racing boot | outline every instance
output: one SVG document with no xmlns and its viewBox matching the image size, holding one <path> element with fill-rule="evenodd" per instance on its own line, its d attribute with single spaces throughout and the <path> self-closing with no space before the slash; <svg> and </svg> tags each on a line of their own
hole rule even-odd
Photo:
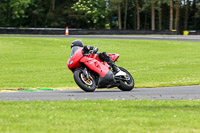
<svg viewBox="0 0 200 133">
<path fill-rule="evenodd" d="M 126 76 L 126 73 L 120 70 L 119 67 L 117 67 L 114 63 L 114 62 L 108 64 L 112 67 L 115 77 L 116 76 Z"/>
<path fill-rule="evenodd" d="M 109 66 L 110 65 L 111 66 L 115 76 L 126 76 L 126 73 L 120 70 L 119 67 L 116 66 L 114 62 L 109 56 L 106 52 L 103 52 L 99 54 L 100 59 L 107 62 Z"/>
<path fill-rule="evenodd" d="M 114 75 L 117 76 L 126 76 L 126 73 L 120 70 L 121 71 L 119 71 Z"/>
</svg>

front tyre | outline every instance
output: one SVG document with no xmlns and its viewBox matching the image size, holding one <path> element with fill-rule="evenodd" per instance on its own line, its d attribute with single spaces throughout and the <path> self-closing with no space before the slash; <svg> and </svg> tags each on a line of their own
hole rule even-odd
<svg viewBox="0 0 200 133">
<path fill-rule="evenodd" d="M 125 69 L 121 67 L 119 67 L 121 71 L 125 72 L 127 75 L 128 76 L 124 78 L 126 78 L 126 80 L 120 80 L 120 85 L 118 87 L 120 90 L 125 91 L 131 91 L 134 87 L 134 80 L 131 74 Z"/>
<path fill-rule="evenodd" d="M 83 90 L 87 92 L 91 92 L 95 91 L 96 87 L 96 84 L 92 76 L 89 76 L 88 80 L 86 77 L 86 75 L 84 75 L 83 71 L 80 69 L 78 69 L 74 71 L 74 79 L 78 86 Z"/>
</svg>

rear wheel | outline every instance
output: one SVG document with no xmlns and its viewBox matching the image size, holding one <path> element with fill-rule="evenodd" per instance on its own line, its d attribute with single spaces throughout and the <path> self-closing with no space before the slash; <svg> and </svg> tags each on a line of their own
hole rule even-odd
<svg viewBox="0 0 200 133">
<path fill-rule="evenodd" d="M 120 85 L 118 87 L 120 90 L 125 91 L 131 91 L 134 87 L 134 80 L 130 73 L 125 69 L 121 67 L 119 67 L 121 71 L 125 72 L 127 75 L 126 77 L 121 77 L 125 79 L 124 80 L 120 80 Z"/>
<path fill-rule="evenodd" d="M 88 79 L 87 80 L 86 76 L 81 69 L 78 69 L 74 71 L 74 79 L 78 86 L 83 90 L 87 92 L 91 92 L 95 91 L 96 87 L 96 85 L 95 81 L 91 75 L 90 75 Z"/>
</svg>

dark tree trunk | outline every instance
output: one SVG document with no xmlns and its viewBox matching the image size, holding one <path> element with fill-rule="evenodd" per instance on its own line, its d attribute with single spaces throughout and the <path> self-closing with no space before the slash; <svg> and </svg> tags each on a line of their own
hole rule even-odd
<svg viewBox="0 0 200 133">
<path fill-rule="evenodd" d="M 159 29 L 161 32 L 162 28 L 162 10 L 161 3 L 158 11 L 159 19 Z"/>
<path fill-rule="evenodd" d="M 128 0 L 125 0 L 125 10 L 124 23 L 124 28 L 126 31 L 127 25 L 127 12 L 128 4 Z"/>
<path fill-rule="evenodd" d="M 196 15 L 197 11 L 196 4 L 196 0 L 193 0 L 193 5 L 192 6 L 194 14 L 193 18 L 194 22 L 194 29 L 197 29 L 197 19 Z"/>
<path fill-rule="evenodd" d="M 118 23 L 119 29 L 122 29 L 121 22 L 121 6 L 119 2 L 118 5 Z"/>
<path fill-rule="evenodd" d="M 180 0 L 177 0 L 176 5 L 176 13 L 175 24 L 175 28 L 178 32 L 179 28 L 179 23 L 180 9 Z"/>
<path fill-rule="evenodd" d="M 134 11 L 134 29 L 137 29 L 137 11 L 135 6 Z"/>
<path fill-rule="evenodd" d="M 155 30 L 155 4 L 156 3 L 152 2 L 151 7 L 151 24 L 152 26 L 151 25 L 151 30 Z"/>
<path fill-rule="evenodd" d="M 55 0 L 52 0 L 52 10 L 55 10 Z"/>
<path fill-rule="evenodd" d="M 138 0 L 134 1 L 137 2 L 134 4 L 136 4 L 137 18 L 137 30 L 140 30 L 140 19 L 139 6 Z"/>
<path fill-rule="evenodd" d="M 10 26 L 10 14 L 11 16 L 10 9 L 10 0 L 7 0 L 6 5 L 6 13 L 7 11 L 6 18 L 6 26 Z"/>
<path fill-rule="evenodd" d="M 188 16 L 188 14 L 190 2 L 191 1 L 187 0 L 187 4 L 185 9 L 185 13 L 184 26 L 184 30 L 187 30 Z"/>
<path fill-rule="evenodd" d="M 173 30 L 173 0 L 170 0 L 170 19 L 169 26 L 169 30 Z"/>
</svg>

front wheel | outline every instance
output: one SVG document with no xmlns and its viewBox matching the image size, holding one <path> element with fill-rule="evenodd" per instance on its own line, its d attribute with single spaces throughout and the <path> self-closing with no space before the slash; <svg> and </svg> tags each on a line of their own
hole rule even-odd
<svg viewBox="0 0 200 133">
<path fill-rule="evenodd" d="M 120 80 L 120 85 L 118 87 L 120 90 L 125 91 L 131 91 L 134 87 L 134 80 L 131 74 L 125 69 L 121 67 L 119 67 L 121 71 L 125 72 L 127 75 L 125 78 L 127 80 Z"/>
<path fill-rule="evenodd" d="M 91 92 L 95 91 L 96 87 L 96 84 L 92 76 L 90 75 L 88 79 L 87 80 L 86 76 L 81 69 L 78 69 L 74 71 L 74 79 L 78 86 L 83 90 L 87 92 Z"/>
</svg>

